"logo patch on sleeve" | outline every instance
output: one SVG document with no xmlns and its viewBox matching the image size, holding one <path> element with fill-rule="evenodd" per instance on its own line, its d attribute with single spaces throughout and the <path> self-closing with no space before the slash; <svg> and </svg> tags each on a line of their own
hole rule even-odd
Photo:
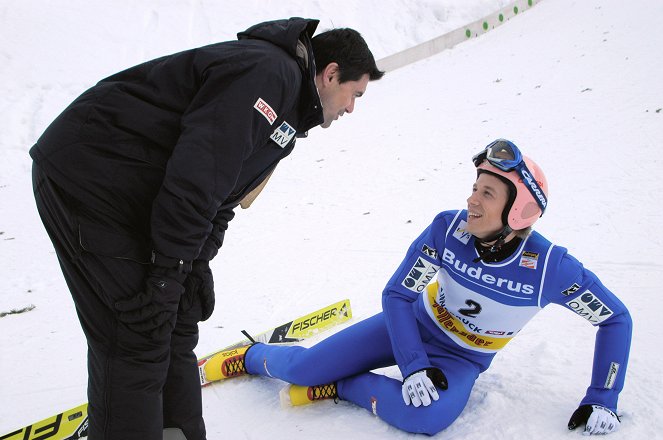
<svg viewBox="0 0 663 440">
<path fill-rule="evenodd" d="M 277 114 L 276 113 L 266 101 L 259 97 L 254 106 L 255 109 L 266 118 L 271 126 L 277 118 Z"/>
<path fill-rule="evenodd" d="M 573 283 L 573 285 L 566 289 L 561 292 L 563 296 L 569 296 L 573 294 L 578 291 L 581 287 L 581 286 L 576 283 Z"/>
<path fill-rule="evenodd" d="M 467 224 L 465 220 L 461 220 L 458 226 L 455 231 L 454 230 L 453 236 L 464 244 L 468 243 L 471 236 L 471 234 L 465 230 Z"/>
<path fill-rule="evenodd" d="M 587 320 L 594 325 L 596 325 L 604 321 L 612 316 L 613 312 L 605 305 L 590 291 L 587 290 L 576 298 L 566 302 L 567 306 L 576 313 Z"/>
<path fill-rule="evenodd" d="M 534 252 L 524 251 L 521 256 L 519 265 L 526 268 L 531 269 L 537 269 L 538 258 L 539 254 Z"/>
<path fill-rule="evenodd" d="M 418 258 L 404 279 L 401 284 L 409 290 L 417 293 L 421 293 L 436 274 L 440 267 L 421 258 Z"/>
<path fill-rule="evenodd" d="M 426 244 L 423 244 L 422 251 L 422 253 L 433 258 L 438 258 L 438 253 L 436 249 L 431 247 Z"/>
<path fill-rule="evenodd" d="M 275 129 L 270 138 L 271 139 L 278 144 L 281 148 L 285 148 L 296 134 L 296 130 L 285 121 L 279 126 L 279 127 Z"/>
</svg>

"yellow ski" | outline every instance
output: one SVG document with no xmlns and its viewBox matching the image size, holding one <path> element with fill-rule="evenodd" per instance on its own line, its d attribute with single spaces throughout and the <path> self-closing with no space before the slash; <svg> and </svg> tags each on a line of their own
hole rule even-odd
<svg viewBox="0 0 663 440">
<path fill-rule="evenodd" d="M 352 317 L 350 301 L 346 299 L 290 321 L 254 336 L 255 341 L 273 344 L 292 344 L 312 337 L 339 324 L 348 321 Z M 88 424 L 87 403 L 85 403 L 4 435 L 0 436 L 0 440 L 78 440 L 88 435 Z M 215 355 L 229 349 L 239 347 L 249 343 L 249 339 L 244 339 L 205 356 L 199 359 L 199 368 Z M 211 382 L 205 381 L 201 374 L 201 385 L 205 386 Z"/>
<path fill-rule="evenodd" d="M 0 437 L 0 440 L 72 440 L 79 439 L 87 435 L 88 426 L 87 407 L 87 403 L 81 405 L 40 421 L 28 426 Z"/>
<path fill-rule="evenodd" d="M 349 320 L 352 316 L 351 308 L 349 299 L 345 299 L 310 313 L 258 334 L 252 336 L 255 342 L 260 342 L 272 344 L 292 344 L 312 337 L 336 325 L 340 324 Z M 215 356 L 233 348 L 241 347 L 250 343 L 248 339 L 243 340 L 209 354 L 199 359 L 198 364 L 200 373 L 201 385 L 204 386 L 212 382 L 206 378 L 204 372 L 204 365 Z"/>
</svg>

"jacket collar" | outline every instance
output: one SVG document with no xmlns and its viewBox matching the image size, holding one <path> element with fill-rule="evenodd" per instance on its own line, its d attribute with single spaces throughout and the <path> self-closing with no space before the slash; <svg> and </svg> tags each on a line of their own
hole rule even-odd
<svg viewBox="0 0 663 440">
<path fill-rule="evenodd" d="M 238 33 L 238 39 L 259 39 L 267 41 L 283 49 L 289 54 L 296 59 L 302 72 L 303 82 L 299 105 L 300 121 L 298 128 L 298 137 L 306 136 L 306 132 L 324 121 L 322 106 L 315 82 L 316 71 L 315 60 L 312 48 L 311 39 L 319 23 L 319 20 L 294 17 L 293 18 L 264 22 L 253 26 L 243 32 Z"/>
</svg>

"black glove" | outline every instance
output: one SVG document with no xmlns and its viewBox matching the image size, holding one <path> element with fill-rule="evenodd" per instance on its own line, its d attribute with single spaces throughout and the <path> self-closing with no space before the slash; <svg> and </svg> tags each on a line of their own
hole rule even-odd
<svg viewBox="0 0 663 440">
<path fill-rule="evenodd" d="M 215 298 L 213 274 L 209 266 L 209 262 L 205 260 L 195 260 L 192 266 L 192 270 L 184 282 L 184 287 L 186 291 L 185 298 L 194 295 L 198 295 L 201 305 L 202 310 L 201 317 L 201 321 L 207 320 L 211 315 L 214 309 L 215 303 Z M 188 301 L 192 301 L 191 297 Z"/>
<path fill-rule="evenodd" d="M 175 261 L 171 267 L 166 267 L 156 264 L 154 256 L 150 272 L 146 278 L 143 291 L 130 298 L 115 302 L 115 308 L 118 312 L 118 319 L 134 331 L 157 339 L 165 337 L 171 333 L 175 326 L 180 299 L 184 291 L 182 284 L 191 265 L 167 257 L 157 256 L 157 263 L 165 263 L 170 265 L 171 261 Z"/>
<path fill-rule="evenodd" d="M 442 370 L 435 368 L 429 368 L 425 370 L 427 375 L 430 378 L 434 385 L 442 390 L 448 390 L 448 382 L 446 377 Z"/>
<path fill-rule="evenodd" d="M 584 433 L 588 435 L 599 434 L 607 434 L 618 430 L 620 425 L 620 420 L 618 416 L 609 409 L 599 405 L 595 405 L 585 404 L 576 409 L 572 415 L 568 423 L 568 429 L 573 430 L 580 426 L 585 425 Z"/>
</svg>

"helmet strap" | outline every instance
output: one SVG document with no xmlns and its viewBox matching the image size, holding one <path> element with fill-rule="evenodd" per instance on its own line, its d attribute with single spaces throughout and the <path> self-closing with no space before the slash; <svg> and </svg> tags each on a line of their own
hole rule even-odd
<svg viewBox="0 0 663 440">
<path fill-rule="evenodd" d="M 505 243 L 505 239 L 514 231 L 508 224 L 501 231 L 494 235 L 486 238 L 481 238 L 475 237 L 477 243 L 479 244 L 488 251 L 480 252 L 480 256 L 473 260 L 475 263 L 482 259 L 486 262 L 494 261 L 495 258 L 502 248 Z"/>
<path fill-rule="evenodd" d="M 486 238 L 476 239 L 481 243 L 486 245 L 490 244 L 491 252 L 497 252 L 499 249 L 505 242 L 506 237 L 514 231 L 508 224 L 502 230 L 492 236 Z"/>
</svg>

